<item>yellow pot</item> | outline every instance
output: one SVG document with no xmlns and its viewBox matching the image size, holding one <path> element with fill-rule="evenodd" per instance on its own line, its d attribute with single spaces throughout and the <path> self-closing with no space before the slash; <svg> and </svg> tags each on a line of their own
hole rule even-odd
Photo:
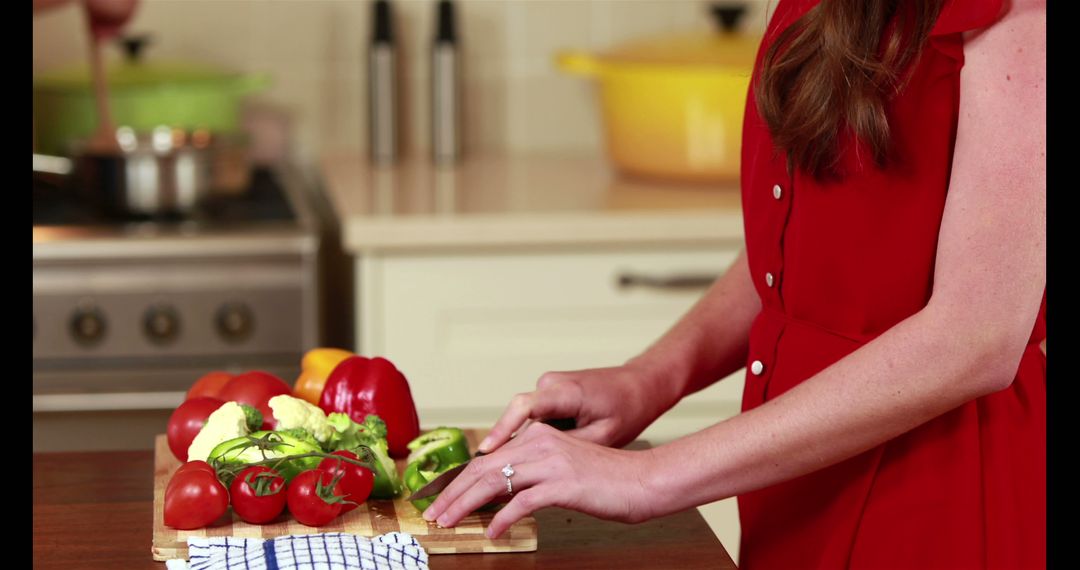
<svg viewBox="0 0 1080 570">
<path fill-rule="evenodd" d="M 601 55 L 572 52 L 559 53 L 555 62 L 563 71 L 595 78 L 597 82 L 608 156 L 620 172 L 646 178 L 707 183 L 737 180 L 739 172 L 742 122 L 749 82 L 760 37 L 728 33 L 661 37 L 632 43 Z"/>
</svg>

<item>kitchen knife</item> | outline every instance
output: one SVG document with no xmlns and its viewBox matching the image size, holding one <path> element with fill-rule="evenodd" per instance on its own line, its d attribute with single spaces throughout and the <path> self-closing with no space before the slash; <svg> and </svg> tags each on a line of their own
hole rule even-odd
<svg viewBox="0 0 1080 570">
<path fill-rule="evenodd" d="M 467 466 L 472 461 L 470 460 L 442 473 L 426 485 L 408 497 L 406 501 L 413 501 L 429 497 L 439 493 L 449 485 Z M 561 431 L 568 431 L 576 428 L 576 420 L 573 418 L 557 419 L 543 420 L 542 423 L 552 426 Z M 529 419 L 517 433 L 523 432 L 528 426 L 531 421 Z M 473 458 L 486 455 L 484 452 L 478 451 Z"/>
</svg>

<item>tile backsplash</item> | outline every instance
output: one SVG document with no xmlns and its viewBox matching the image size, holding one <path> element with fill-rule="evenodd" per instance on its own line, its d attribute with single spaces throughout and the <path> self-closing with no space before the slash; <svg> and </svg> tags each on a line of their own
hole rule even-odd
<svg viewBox="0 0 1080 570">
<path fill-rule="evenodd" d="M 702 31 L 714 27 L 703 0 L 456 0 L 462 49 L 465 152 L 481 150 L 599 152 L 602 131 L 591 82 L 559 73 L 553 65 L 553 54 L 562 49 L 602 50 L 631 38 L 678 31 Z M 253 97 L 253 103 L 273 108 L 289 117 L 292 128 L 291 149 L 306 162 L 328 149 L 364 150 L 367 145 L 366 86 L 366 48 L 370 35 L 370 2 L 366 0 L 142 0 L 127 32 L 153 34 L 153 44 L 147 49 L 147 58 L 198 60 L 241 71 L 270 73 L 274 83 L 268 90 Z M 407 151 L 424 151 L 428 146 L 428 50 L 433 32 L 435 0 L 393 0 L 403 72 L 403 138 Z M 87 38 L 81 10 L 73 4 L 34 16 L 33 71 L 81 63 L 86 60 Z M 761 31 L 776 0 L 749 0 L 743 28 Z M 109 57 L 119 58 L 117 49 Z"/>
</svg>

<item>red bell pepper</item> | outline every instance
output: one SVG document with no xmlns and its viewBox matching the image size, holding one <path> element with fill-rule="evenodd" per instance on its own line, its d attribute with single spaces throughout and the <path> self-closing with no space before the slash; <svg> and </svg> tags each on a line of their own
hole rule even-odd
<svg viewBox="0 0 1080 570">
<path fill-rule="evenodd" d="M 407 444 L 420 435 L 419 421 L 415 405 L 405 376 L 389 361 L 381 357 L 367 358 L 360 356 L 350 356 L 339 363 L 333 370 L 327 380 L 319 400 L 319 406 L 328 414 L 336 412 L 346 413 L 354 421 L 362 424 L 366 415 L 375 414 L 385 422 L 387 427 L 387 439 L 390 456 L 397 458 L 406 457 L 409 452 Z"/>
</svg>

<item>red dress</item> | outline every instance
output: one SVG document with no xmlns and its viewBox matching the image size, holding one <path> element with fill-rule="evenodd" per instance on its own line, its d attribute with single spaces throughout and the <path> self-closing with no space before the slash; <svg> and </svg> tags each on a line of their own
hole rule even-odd
<svg viewBox="0 0 1080 570">
<path fill-rule="evenodd" d="M 820 183 L 799 171 L 789 177 L 783 153 L 777 152 L 750 96 L 746 109 L 743 144 L 742 193 L 749 270 L 764 307 L 751 327 L 743 410 L 752 409 L 790 389 L 924 307 L 931 296 L 937 239 L 947 192 L 958 115 L 960 70 L 963 64 L 963 31 L 989 26 L 1000 14 L 1001 0 L 948 0 L 905 90 L 889 105 L 899 161 L 882 172 L 861 161 L 851 146 L 841 146 L 842 182 Z M 742 530 L 740 566 L 745 569 L 862 568 L 1038 568 L 1046 565 L 1045 427 L 1046 397 L 1045 358 L 1037 345 L 1045 336 L 1045 289 L 1037 321 L 1010 388 L 972 401 L 875 448 L 827 469 L 738 497 Z M 812 0 L 781 0 L 770 23 L 759 58 L 772 38 L 816 3 Z"/>
</svg>

